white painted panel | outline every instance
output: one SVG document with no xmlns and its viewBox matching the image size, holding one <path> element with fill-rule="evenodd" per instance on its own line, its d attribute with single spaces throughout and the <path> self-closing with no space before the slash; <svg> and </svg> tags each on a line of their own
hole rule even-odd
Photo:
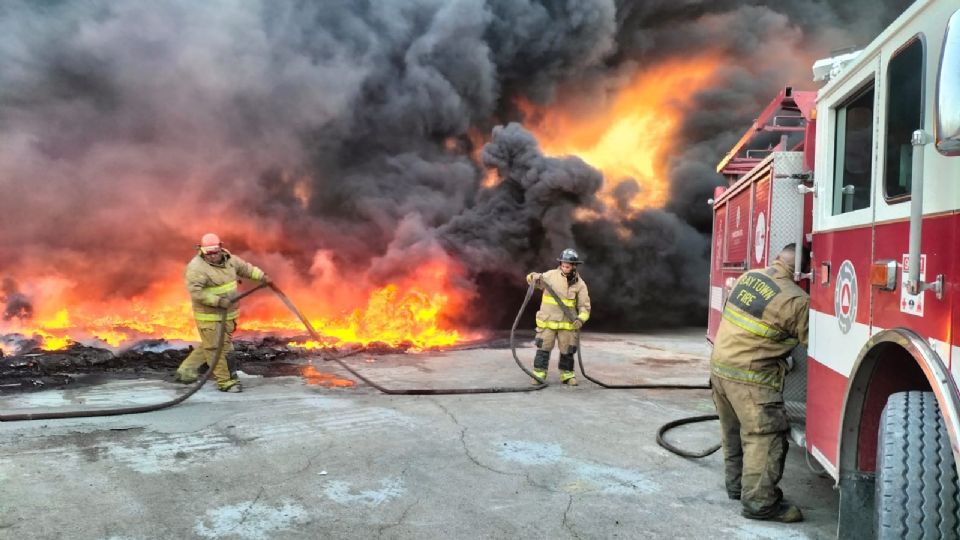
<svg viewBox="0 0 960 540">
<path fill-rule="evenodd" d="M 818 362 L 828 367 L 841 375 L 849 378 L 854 364 L 863 346 L 871 336 L 870 327 L 864 324 L 854 321 L 848 332 L 843 333 L 836 317 L 811 309 L 810 314 L 811 337 L 809 349 L 809 354 Z"/>
</svg>

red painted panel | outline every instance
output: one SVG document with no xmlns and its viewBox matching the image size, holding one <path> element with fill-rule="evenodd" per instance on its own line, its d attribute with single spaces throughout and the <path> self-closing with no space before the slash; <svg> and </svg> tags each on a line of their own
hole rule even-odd
<svg viewBox="0 0 960 540">
<path fill-rule="evenodd" d="M 748 245 L 752 239 L 750 234 L 751 222 L 750 208 L 752 187 L 742 191 L 733 197 L 728 203 L 728 214 L 726 235 L 725 239 L 726 247 L 725 264 L 731 264 L 747 263 Z"/>
<path fill-rule="evenodd" d="M 869 273 L 872 260 L 872 228 L 868 226 L 860 228 L 833 232 L 815 233 L 813 241 L 813 260 L 816 282 L 811 287 L 811 308 L 826 314 L 835 315 L 834 301 L 837 276 L 842 263 L 847 259 L 853 264 L 856 277 L 858 302 L 856 321 L 865 324 L 870 325 L 870 294 Z M 821 284 L 821 274 L 823 270 L 822 262 L 830 262 L 830 281 L 825 285 Z"/>
<path fill-rule="evenodd" d="M 837 465 L 837 451 L 841 409 L 848 379 L 810 357 L 807 364 L 808 376 L 806 431 L 807 447 L 809 451 L 814 445 L 825 455 L 832 464 Z"/>
<path fill-rule="evenodd" d="M 714 215 L 713 240 L 710 283 L 712 287 L 722 287 L 724 280 L 722 266 L 725 259 L 725 240 L 727 205 L 722 204 L 714 208 Z M 708 319 L 707 338 L 710 343 L 714 342 L 720 319 L 720 313 L 708 304 Z M 712 290 L 707 294 L 713 294 Z"/>
<path fill-rule="evenodd" d="M 756 253 L 751 253 L 749 264 L 749 268 L 754 269 L 767 267 L 768 262 L 767 257 L 767 253 L 769 246 L 771 214 L 769 209 L 771 194 L 771 181 L 770 172 L 767 175 L 756 183 L 754 197 L 752 222 L 748 234 L 748 242 L 755 242 L 757 228 L 760 224 L 759 220 L 761 215 L 763 216 L 763 231 L 764 245 L 760 261 L 758 262 Z"/>
<path fill-rule="evenodd" d="M 883 291 L 878 288 L 873 288 L 874 325 L 884 328 L 904 327 L 911 329 L 925 337 L 946 341 L 950 341 L 951 294 L 946 294 L 942 300 L 937 300 L 933 292 L 928 291 L 924 293 L 922 316 L 905 313 L 901 308 L 901 286 L 903 266 L 898 269 L 897 288 L 893 291 Z M 932 281 L 937 274 L 943 274 L 949 283 L 956 283 L 954 261 L 956 249 L 956 228 L 960 223 L 955 215 L 929 217 L 923 221 L 921 253 L 926 255 L 925 280 Z M 909 221 L 876 225 L 875 260 L 893 260 L 902 265 L 903 256 L 908 253 Z"/>
<path fill-rule="evenodd" d="M 723 280 L 721 273 L 722 264 L 725 258 L 725 231 L 727 206 L 725 204 L 715 209 L 714 230 L 713 260 L 711 270 L 711 284 L 715 286 L 721 285 Z"/>
</svg>

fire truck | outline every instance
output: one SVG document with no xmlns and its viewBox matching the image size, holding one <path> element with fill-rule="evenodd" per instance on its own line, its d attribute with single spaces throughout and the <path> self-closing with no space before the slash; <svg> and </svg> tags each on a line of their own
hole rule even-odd
<svg viewBox="0 0 960 540">
<path fill-rule="evenodd" d="M 791 439 L 808 452 L 836 482 L 839 498 L 839 538 L 960 538 L 960 490 L 957 466 L 960 461 L 960 125 L 960 0 L 918 0 L 866 47 L 814 63 L 814 79 L 827 81 L 817 93 L 784 88 L 716 168 L 730 184 L 717 189 L 713 199 L 714 218 L 707 339 L 712 343 L 733 281 L 745 271 L 765 267 L 790 242 L 811 248 L 810 272 L 793 276 L 810 294 L 808 350 L 793 352 L 794 367 L 784 381 L 784 398 L 791 424 Z"/>
</svg>

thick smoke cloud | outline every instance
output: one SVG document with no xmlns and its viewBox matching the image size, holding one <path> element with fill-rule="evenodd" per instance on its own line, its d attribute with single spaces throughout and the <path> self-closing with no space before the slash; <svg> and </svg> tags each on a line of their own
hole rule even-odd
<svg viewBox="0 0 960 540">
<path fill-rule="evenodd" d="M 702 322 L 705 310 L 708 197 L 719 180 L 712 167 L 771 96 L 785 84 L 807 80 L 812 59 L 846 45 L 863 45 L 906 6 L 904 1 L 862 2 L 653 2 L 494 0 L 329 1 L 163 2 L 84 0 L 45 3 L 16 0 L 0 4 L 0 275 L 13 275 L 30 294 L 49 295 L 52 282 L 61 300 L 131 298 L 178 279 L 197 239 L 206 230 L 217 229 L 232 249 L 260 262 L 279 280 L 313 290 L 334 307 L 347 307 L 339 282 L 373 285 L 415 273 L 419 263 L 448 258 L 466 266 L 463 287 L 495 307 L 467 322 L 494 326 L 507 323 L 526 270 L 546 269 L 563 247 L 578 246 L 590 263 L 583 269 L 596 299 L 596 325 L 622 328 Z M 510 121 L 523 121 L 516 99 L 549 106 L 561 91 L 590 107 L 609 98 L 634 72 L 664 60 L 699 54 L 713 50 L 723 65 L 714 84 L 690 105 L 669 163 L 671 198 L 666 208 L 612 221 L 595 195 L 604 179 L 580 159 L 544 157 L 531 133 Z M 496 169 L 502 182 L 491 190 L 481 185 L 485 166 Z M 626 202 L 638 186 L 626 181 L 614 193 Z"/>
<path fill-rule="evenodd" d="M 33 308 L 28 298 L 19 291 L 15 281 L 9 277 L 2 280 L 0 300 L 5 306 L 2 316 L 3 320 L 9 320 L 14 318 L 25 319 L 29 319 L 33 313 Z"/>
</svg>

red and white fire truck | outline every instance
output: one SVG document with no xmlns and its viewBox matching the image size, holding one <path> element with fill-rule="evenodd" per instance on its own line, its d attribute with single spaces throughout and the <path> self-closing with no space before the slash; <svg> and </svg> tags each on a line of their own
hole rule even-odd
<svg viewBox="0 0 960 540">
<path fill-rule="evenodd" d="M 731 284 L 745 270 L 765 267 L 788 242 L 811 247 L 811 273 L 794 275 L 810 292 L 809 346 L 787 378 L 784 395 L 792 427 L 791 436 L 832 475 L 840 492 L 839 537 L 960 538 L 960 497 L 957 466 L 960 461 L 960 132 L 960 0 L 919 0 L 864 49 L 815 63 L 814 78 L 828 80 L 818 92 L 782 91 L 717 167 L 731 184 L 715 193 L 708 338 L 712 343 Z"/>
</svg>

